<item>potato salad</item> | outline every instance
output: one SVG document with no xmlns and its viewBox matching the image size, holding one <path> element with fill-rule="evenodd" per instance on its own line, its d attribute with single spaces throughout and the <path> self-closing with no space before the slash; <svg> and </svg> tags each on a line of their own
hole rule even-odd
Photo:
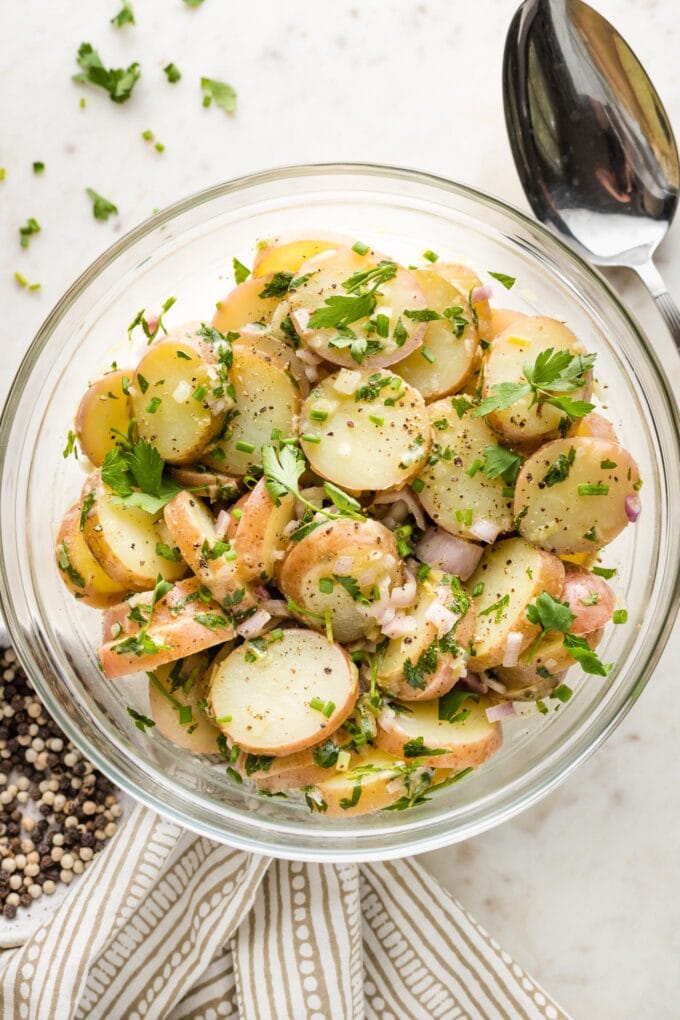
<svg viewBox="0 0 680 1020">
<path fill-rule="evenodd" d="M 608 625 L 626 623 L 626 612 L 609 583 L 616 571 L 601 553 L 640 514 L 639 468 L 595 403 L 597 361 L 564 321 L 492 305 L 493 291 L 513 290 L 514 278 L 490 269 L 485 284 L 468 265 L 449 262 L 430 250 L 408 267 L 358 240 L 275 238 L 258 244 L 251 270 L 234 258 L 235 287 L 219 301 L 212 319 L 167 326 L 173 298 L 154 316 L 139 312 L 129 327 L 129 354 L 90 384 L 77 409 L 65 454 L 75 452 L 89 472 L 83 488 L 64 515 L 56 540 L 56 565 L 74 598 L 103 612 L 99 669 L 110 681 L 135 673 L 145 695 L 127 713 L 148 739 L 169 740 L 262 795 L 305 801 L 310 811 L 337 817 L 414 807 L 484 764 L 502 745 L 504 725 L 565 708 L 573 690 L 564 678 L 573 666 L 582 683 L 596 683 L 612 669 L 596 651 Z"/>
</svg>

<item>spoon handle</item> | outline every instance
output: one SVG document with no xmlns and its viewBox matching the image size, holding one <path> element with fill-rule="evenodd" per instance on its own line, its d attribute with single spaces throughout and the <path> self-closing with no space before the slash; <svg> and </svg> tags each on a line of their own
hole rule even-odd
<svg viewBox="0 0 680 1020">
<path fill-rule="evenodd" d="M 637 273 L 654 299 L 679 351 L 680 351 L 680 310 L 668 291 L 663 279 L 651 259 L 645 263 L 634 267 Z"/>
</svg>

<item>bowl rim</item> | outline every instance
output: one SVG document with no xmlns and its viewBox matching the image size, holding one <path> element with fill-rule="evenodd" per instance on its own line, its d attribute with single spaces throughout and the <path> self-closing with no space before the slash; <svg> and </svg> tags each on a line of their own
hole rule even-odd
<svg viewBox="0 0 680 1020">
<path fill-rule="evenodd" d="M 530 789 L 510 790 L 492 814 L 466 821 L 456 829 L 455 840 L 448 831 L 430 833 L 416 825 L 405 838 L 402 832 L 399 846 L 362 847 L 337 845 L 334 853 L 323 848 L 294 851 L 271 845 L 266 828 L 250 839 L 207 822 L 192 821 L 162 798 L 163 789 L 156 779 L 153 791 L 140 782 L 150 778 L 141 765 L 135 764 L 136 779 L 124 773 L 72 722 L 48 684 L 43 682 L 42 672 L 29 643 L 29 634 L 19 620 L 11 601 L 5 556 L 0 543 L 0 605 L 13 645 L 39 696 L 63 731 L 102 772 L 143 804 L 186 829 L 246 851 L 270 854 L 278 858 L 324 862 L 386 860 L 436 849 L 479 834 L 511 818 L 539 801 L 564 781 L 600 747 L 622 721 L 649 680 L 670 635 L 680 604 L 680 570 L 676 570 L 673 586 L 668 595 L 668 610 L 656 633 L 656 640 L 641 664 L 624 701 L 610 709 L 596 734 L 580 734 Z M 504 215 L 537 234 L 546 245 L 561 252 L 567 262 L 587 275 L 625 322 L 649 362 L 660 390 L 674 433 L 676 463 L 680 463 L 680 441 L 676 402 L 669 380 L 652 344 L 601 272 L 550 229 L 510 203 L 466 184 L 416 168 L 368 162 L 330 162 L 289 164 L 236 177 L 189 194 L 142 221 L 107 248 L 72 283 L 46 316 L 20 363 L 0 415 L 0 490 L 3 485 L 9 437 L 23 388 L 57 325 L 91 282 L 127 248 L 180 215 L 230 193 L 265 184 L 316 176 L 355 175 L 368 178 L 386 176 L 393 180 L 423 184 L 467 199 Z M 391 839 L 386 830 L 383 839 Z"/>
</svg>

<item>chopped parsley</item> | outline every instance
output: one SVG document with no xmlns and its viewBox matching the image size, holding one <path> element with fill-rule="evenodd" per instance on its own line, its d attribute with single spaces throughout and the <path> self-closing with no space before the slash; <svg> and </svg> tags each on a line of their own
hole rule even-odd
<svg viewBox="0 0 680 1020">
<path fill-rule="evenodd" d="M 592 566 L 591 571 L 592 573 L 605 579 L 610 579 L 614 577 L 617 573 L 617 568 L 607 568 L 596 566 Z"/>
<path fill-rule="evenodd" d="M 70 559 L 68 544 L 64 541 L 59 548 L 58 559 L 58 565 L 61 570 L 68 577 L 72 584 L 79 588 L 85 588 L 85 580 L 77 569 L 73 565 Z"/>
<path fill-rule="evenodd" d="M 155 721 L 138 712 L 130 706 L 127 706 L 127 712 L 133 721 L 135 726 L 144 734 L 146 730 L 155 726 Z"/>
<path fill-rule="evenodd" d="M 111 100 L 119 104 L 128 100 L 136 83 L 141 75 L 140 65 L 136 62 L 129 65 L 127 69 L 109 69 L 105 68 L 97 51 L 89 43 L 85 42 L 80 45 L 77 56 L 77 62 L 82 72 L 75 75 L 73 80 L 79 83 L 88 82 L 107 91 Z"/>
<path fill-rule="evenodd" d="M 619 609 L 613 612 L 612 618 L 612 622 L 617 625 L 625 624 L 628 619 L 628 613 L 626 609 Z"/>
<path fill-rule="evenodd" d="M 500 282 L 505 289 L 508 290 L 512 289 L 516 281 L 516 278 L 503 273 L 488 271 L 490 276 Z"/>
<path fill-rule="evenodd" d="M 111 24 L 117 27 L 121 27 L 127 24 L 135 24 L 134 12 L 131 3 L 127 0 L 123 0 L 123 4 L 121 9 L 115 16 L 110 19 Z"/>
<path fill-rule="evenodd" d="M 469 700 L 475 703 L 479 703 L 480 698 L 478 694 L 472 693 L 468 691 L 454 688 L 446 694 L 439 698 L 438 709 L 438 717 L 439 721 L 444 721 L 448 723 L 456 723 L 463 722 L 471 714 L 471 709 L 464 707 L 465 702 Z"/>
<path fill-rule="evenodd" d="M 422 253 L 424 259 L 431 263 L 437 262 L 439 258 L 439 255 L 433 251 L 428 249 Z"/>
<path fill-rule="evenodd" d="M 45 166 L 44 162 L 40 161 L 35 161 L 32 165 L 33 172 L 37 175 L 41 175 L 45 170 Z"/>
<path fill-rule="evenodd" d="M 77 444 L 77 438 L 76 433 L 72 430 L 68 430 L 66 444 L 62 452 L 64 460 L 72 454 L 76 460 L 79 456 Z"/>
<path fill-rule="evenodd" d="M 579 496 L 594 496 L 607 495 L 609 492 L 609 485 L 605 484 L 583 484 L 578 486 L 577 491 Z"/>
<path fill-rule="evenodd" d="M 576 452 L 575 448 L 571 446 L 567 454 L 561 453 L 547 471 L 540 484 L 547 487 L 551 487 L 567 479 L 575 458 Z"/>
<path fill-rule="evenodd" d="M 177 82 L 181 79 L 181 73 L 175 64 L 171 62 L 164 67 L 163 70 L 166 75 L 168 82 L 173 84 Z"/>
<path fill-rule="evenodd" d="M 490 445 L 485 448 L 482 469 L 489 479 L 501 478 L 509 486 L 514 486 L 522 463 L 522 457 L 501 445 Z"/>
<path fill-rule="evenodd" d="M 86 188 L 86 193 L 93 204 L 92 209 L 94 218 L 101 221 L 107 221 L 110 215 L 118 214 L 118 210 L 117 206 L 90 188 Z"/>
<path fill-rule="evenodd" d="M 424 738 L 420 736 L 406 742 L 403 747 L 403 753 L 405 758 L 414 758 L 426 756 L 433 756 L 446 754 L 448 749 L 436 748 L 430 748 L 424 745 Z"/>
<path fill-rule="evenodd" d="M 510 595 L 506 594 L 496 602 L 484 609 L 479 611 L 479 616 L 484 616 L 494 614 L 494 623 L 499 624 L 503 616 L 503 610 L 509 605 Z"/>
<path fill-rule="evenodd" d="M 229 114 L 233 114 L 236 109 L 237 93 L 233 87 L 227 83 L 205 77 L 201 77 L 201 89 L 203 94 L 202 105 L 208 108 L 214 101 L 217 106 Z"/>
</svg>

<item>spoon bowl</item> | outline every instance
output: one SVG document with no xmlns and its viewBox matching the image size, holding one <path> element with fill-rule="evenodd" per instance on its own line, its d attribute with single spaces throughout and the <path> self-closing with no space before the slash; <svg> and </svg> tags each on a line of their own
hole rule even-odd
<svg viewBox="0 0 680 1020">
<path fill-rule="evenodd" d="M 627 266 L 637 271 L 657 301 L 680 347 L 680 317 L 651 259 L 666 234 L 676 212 L 680 187 L 680 159 L 670 122 L 659 97 L 637 57 L 613 26 L 582 0 L 525 0 L 514 16 L 507 35 L 503 66 L 503 89 L 506 123 L 515 162 L 529 203 L 538 218 L 565 236 L 584 257 L 602 266 Z"/>
</svg>

